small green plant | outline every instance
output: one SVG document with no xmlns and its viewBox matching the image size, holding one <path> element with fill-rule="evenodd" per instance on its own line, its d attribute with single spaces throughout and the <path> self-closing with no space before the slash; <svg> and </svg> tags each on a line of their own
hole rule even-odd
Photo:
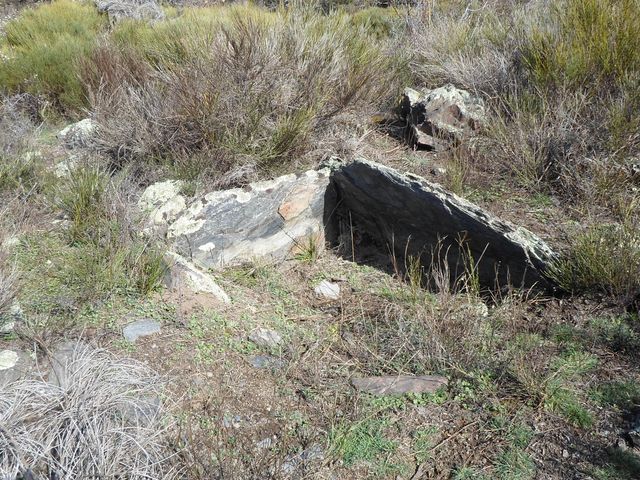
<svg viewBox="0 0 640 480">
<path fill-rule="evenodd" d="M 100 229 L 105 227 L 103 220 L 107 214 L 105 199 L 110 180 L 107 173 L 96 167 L 83 167 L 72 171 L 68 182 L 63 183 L 56 196 L 56 204 L 70 221 L 69 234 L 71 243 L 92 240 L 101 234 Z"/>
<path fill-rule="evenodd" d="M 414 456 L 419 464 L 429 461 L 432 457 L 431 451 L 436 443 L 435 440 L 438 433 L 438 427 L 429 427 L 427 428 L 420 429 L 415 432 L 413 444 Z"/>
<path fill-rule="evenodd" d="M 638 315 L 632 314 L 626 314 L 622 315 L 609 317 L 598 317 L 591 320 L 589 326 L 590 329 L 599 341 L 603 343 L 615 351 L 630 353 L 637 352 L 640 347 L 640 333 L 638 330 L 640 323 L 638 319 Z"/>
<path fill-rule="evenodd" d="M 466 467 L 461 467 L 456 469 L 453 473 L 452 480 L 488 480 L 486 476 L 476 469 L 472 467 L 464 466 Z"/>
<path fill-rule="evenodd" d="M 495 468 L 496 478 L 503 480 L 529 480 L 535 477 L 536 470 L 535 465 L 530 455 L 525 452 L 522 448 L 516 447 L 508 449 L 499 456 Z"/>
<path fill-rule="evenodd" d="M 302 262 L 309 263 L 315 263 L 318 259 L 320 255 L 322 246 L 320 245 L 320 241 L 317 237 L 313 236 L 308 236 L 296 245 L 297 251 L 295 255 L 295 259 Z"/>
<path fill-rule="evenodd" d="M 640 385 L 636 382 L 632 380 L 625 380 L 623 381 L 615 381 L 596 386 L 591 392 L 591 396 L 599 405 L 613 405 L 625 410 L 629 410 L 640 404 Z"/>
<path fill-rule="evenodd" d="M 384 432 L 388 424 L 387 420 L 379 418 L 367 418 L 351 423 L 347 423 L 337 426 L 332 432 L 330 436 L 330 440 L 333 451 L 339 455 L 347 466 L 352 465 L 357 462 L 362 461 L 374 463 L 375 462 L 386 462 L 386 458 L 396 450 L 396 443 L 386 437 Z"/>
<path fill-rule="evenodd" d="M 0 152 L 0 195 L 7 193 L 13 193 L 17 192 L 28 193 L 33 191 L 42 189 L 42 184 L 46 179 L 47 176 L 44 170 L 43 163 L 38 155 L 25 153 L 15 157 L 3 157 Z"/>
</svg>

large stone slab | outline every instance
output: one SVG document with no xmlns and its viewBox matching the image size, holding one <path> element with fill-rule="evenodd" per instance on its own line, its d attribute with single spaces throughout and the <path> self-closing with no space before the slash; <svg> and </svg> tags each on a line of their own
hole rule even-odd
<svg viewBox="0 0 640 480">
<path fill-rule="evenodd" d="M 460 241 L 477 264 L 477 272 L 482 285 L 492 287 L 509 283 L 518 286 L 550 286 L 543 273 L 555 255 L 545 242 L 527 230 L 497 218 L 477 205 L 463 199 L 439 186 L 413 174 L 403 174 L 391 168 L 363 160 L 357 160 L 336 170 L 332 177 L 337 192 L 340 208 L 348 211 L 351 222 L 381 244 L 381 250 L 394 251 L 399 264 L 403 264 L 407 255 L 420 257 L 424 265 L 428 266 L 432 260 L 431 253 L 440 240 L 442 247 L 441 252 L 448 252 L 447 259 L 452 276 L 460 275 L 464 270 L 464 259 L 459 248 Z"/>
<path fill-rule="evenodd" d="M 325 208 L 325 198 L 330 196 L 328 169 L 284 176 L 268 181 L 255 183 L 246 187 L 210 193 L 193 203 L 168 229 L 168 238 L 174 242 L 174 250 L 205 268 L 220 268 L 261 258 L 273 261 L 283 261 L 311 238 L 323 245 L 325 217 L 330 209 Z"/>
</svg>

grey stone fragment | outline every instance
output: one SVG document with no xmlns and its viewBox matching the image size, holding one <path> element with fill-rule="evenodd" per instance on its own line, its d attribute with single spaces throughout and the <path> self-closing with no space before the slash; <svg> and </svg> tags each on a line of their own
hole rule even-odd
<svg viewBox="0 0 640 480">
<path fill-rule="evenodd" d="M 174 251 L 206 268 L 220 268 L 252 261 L 261 258 L 270 261 L 281 261 L 296 253 L 296 249 L 311 237 L 317 240 L 319 245 L 324 244 L 325 198 L 330 195 L 328 169 L 284 176 L 268 181 L 254 183 L 244 188 L 213 192 L 194 202 L 168 229 L 167 238 L 174 242 Z"/>
<path fill-rule="evenodd" d="M 0 370 L 6 370 L 14 368 L 18 361 L 19 357 L 18 353 L 14 351 L 10 350 L 0 350 Z"/>
<path fill-rule="evenodd" d="M 282 338 L 280 334 L 276 331 L 260 327 L 253 330 L 248 336 L 249 340 L 259 346 L 270 348 L 274 348 L 278 346 L 282 343 Z"/>
<path fill-rule="evenodd" d="M 421 258 L 423 265 L 430 266 L 432 249 L 440 242 L 442 246 L 441 253 L 448 252 L 447 259 L 452 276 L 458 276 L 464 273 L 465 260 L 463 254 L 470 253 L 477 266 L 477 273 L 482 286 L 504 285 L 548 287 L 552 285 L 543 273 L 557 256 L 542 239 L 525 229 L 499 219 L 480 207 L 446 190 L 439 185 L 412 174 L 402 174 L 394 169 L 364 160 L 357 160 L 334 172 L 332 177 L 343 212 L 356 226 L 378 242 L 381 249 L 385 251 L 394 246 L 396 258 L 403 259 L 408 255 Z M 465 246 L 459 249 L 460 241 Z"/>
<path fill-rule="evenodd" d="M 168 251 L 165 255 L 165 261 L 168 263 L 169 267 L 165 280 L 165 285 L 170 289 L 178 291 L 185 288 L 193 293 L 209 295 L 223 303 L 230 303 L 230 298 L 221 287 L 217 284 L 212 276 L 200 270 L 196 266 L 179 255 Z"/>
<path fill-rule="evenodd" d="M 445 377 L 433 375 L 414 376 L 406 375 L 400 375 L 396 376 L 387 376 L 356 378 L 352 378 L 352 384 L 358 389 L 376 395 L 386 395 L 410 393 L 432 393 L 436 391 L 440 388 L 447 385 L 448 381 Z"/>
<path fill-rule="evenodd" d="M 330 282 L 324 279 L 320 284 L 315 287 L 314 292 L 318 295 L 327 299 L 336 300 L 340 298 L 340 284 Z"/>
<path fill-rule="evenodd" d="M 0 387 L 9 383 L 25 377 L 32 369 L 33 362 L 31 358 L 27 353 L 20 351 L 6 350 L 0 350 Z"/>
<path fill-rule="evenodd" d="M 324 459 L 324 452 L 322 446 L 318 444 L 315 444 L 299 453 L 299 454 L 287 456 L 281 467 L 284 474 L 289 475 L 293 475 L 297 469 L 304 466 L 304 464 L 309 463 L 316 460 L 320 461 Z"/>
<path fill-rule="evenodd" d="M 126 340 L 133 343 L 140 337 L 152 335 L 161 331 L 161 326 L 159 322 L 151 319 L 143 319 L 130 323 L 123 328 L 123 335 Z"/>
<path fill-rule="evenodd" d="M 256 355 L 249 357 L 248 361 L 254 368 L 263 369 L 272 369 L 277 370 L 285 367 L 285 362 L 278 358 L 274 357 L 270 355 Z"/>
</svg>

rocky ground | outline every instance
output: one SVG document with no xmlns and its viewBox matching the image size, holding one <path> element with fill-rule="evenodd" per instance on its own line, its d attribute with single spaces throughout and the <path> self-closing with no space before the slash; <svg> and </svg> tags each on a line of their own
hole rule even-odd
<svg viewBox="0 0 640 480">
<path fill-rule="evenodd" d="M 552 178 L 529 170 L 521 151 L 502 140 L 486 91 L 473 93 L 448 83 L 406 89 L 389 105 L 377 105 L 377 112 L 338 114 L 323 134 L 308 131 L 301 146 L 278 150 L 299 119 L 288 116 L 288 97 L 277 77 L 272 87 L 287 100 L 283 116 L 261 120 L 259 141 L 251 131 L 242 141 L 268 144 L 263 150 L 226 140 L 241 131 L 245 104 L 225 110 L 210 99 L 211 92 L 192 91 L 194 102 L 140 105 L 164 116 L 160 121 L 145 110 L 114 118 L 103 98 L 72 122 L 58 110 L 60 97 L 19 93 L 1 98 L 0 134 L 0 479 L 93 478 L 281 479 L 401 478 L 406 479 L 640 479 L 640 335 L 636 274 L 637 230 L 632 226 L 637 192 L 632 153 L 596 179 L 610 204 L 600 197 L 590 203 L 570 188 L 569 173 L 584 173 L 572 150 L 562 159 L 570 165 Z M 200 101 L 237 126 L 222 138 L 193 140 L 199 116 L 189 116 Z M 139 83 L 116 89 L 129 59 L 120 55 L 114 64 L 98 63 L 110 76 L 113 98 L 137 99 Z M 267 61 L 232 80 L 246 88 L 272 65 Z M 101 2 L 115 26 L 125 3 Z M 595 237 L 582 237 L 587 220 L 597 228 L 618 225 Z M 583 281 L 580 259 L 600 276 Z M 163 70 L 159 82 L 185 78 Z M 154 4 L 153 15 L 177 15 Z M 600 171 L 594 155 L 586 174 Z M 167 165 L 162 147 L 177 159 Z M 144 3 L 132 7 L 144 18 Z M 254 55 L 272 54 L 256 48 Z"/>
<path fill-rule="evenodd" d="M 516 236 L 485 211 L 442 190 L 426 200 L 413 183 L 419 179 L 369 164 L 353 165 L 334 180 L 347 209 L 326 193 L 329 173 L 295 175 L 241 189 L 209 194 L 199 201 L 182 197 L 179 182 L 153 184 L 138 202 L 149 218 L 146 229 L 178 240 L 173 248 L 190 259 L 167 253 L 167 286 L 144 301 L 118 296 L 75 314 L 70 328 L 35 332 L 32 318 L 39 308 L 28 299 L 25 313 L 16 304 L 2 340 L 2 385 L 38 371 L 47 374 L 48 363 L 71 345 L 100 347 L 148 366 L 166 381 L 166 407 L 173 417 L 176 447 L 190 478 L 370 478 L 635 478 L 640 470 L 633 449 L 634 409 L 630 408 L 636 396 L 638 337 L 633 315 L 619 315 L 613 305 L 555 295 L 533 275 L 526 291 L 503 289 L 490 293 L 470 288 L 473 272 L 459 270 L 457 287 L 443 288 L 442 271 L 424 263 L 411 266 L 421 252 L 406 249 L 412 238 L 424 249 L 438 241 L 424 236 L 430 221 L 444 237 L 449 229 L 473 232 L 471 250 L 485 252 L 483 264 L 493 269 L 501 255 L 512 271 L 528 264 L 531 274 L 553 255 L 542 239 Z M 367 149 L 384 142 L 395 149 L 390 165 L 410 167 L 436 180 L 443 175 L 436 153 L 415 151 L 378 132 Z M 26 262 L 41 261 L 37 236 L 43 234 L 42 228 L 5 239 L 4 248 Z M 40 146 L 59 159 L 82 146 L 82 134 L 66 132 L 62 148 L 56 139 Z M 60 267 L 50 261 L 32 266 L 38 290 L 58 289 L 49 271 Z M 522 206 L 525 217 L 510 213 L 535 231 L 538 210 L 553 216 L 553 206 Z M 392 256 L 383 230 L 393 224 L 400 247 Z M 481 244 L 493 235 L 503 236 L 505 244 L 488 253 Z M 331 239 L 326 209 L 342 217 Z M 414 224 L 391 207 L 397 197 Z M 54 236 L 60 220 L 39 218 L 52 224 L 43 231 Z M 484 201 L 489 210 L 507 211 L 499 202 Z M 376 185 L 377 168 L 392 175 Z M 61 175 L 68 173 L 53 162 L 50 167 Z M 335 246 L 324 249 L 324 234 Z M 485 286 L 491 271 L 478 276 Z M 366 223 L 369 210 L 376 224 Z M 439 188 L 425 181 L 421 188 Z M 515 254 L 514 244 L 526 254 Z"/>
</svg>

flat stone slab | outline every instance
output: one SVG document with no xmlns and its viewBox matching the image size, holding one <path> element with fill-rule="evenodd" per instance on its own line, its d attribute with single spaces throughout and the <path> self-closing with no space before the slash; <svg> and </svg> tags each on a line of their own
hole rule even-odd
<svg viewBox="0 0 640 480">
<path fill-rule="evenodd" d="M 351 221 L 355 227 L 379 243 L 379 251 L 394 251 L 398 263 L 402 265 L 409 255 L 419 258 L 424 266 L 429 268 L 437 245 L 441 245 L 440 254 L 445 254 L 452 278 L 456 278 L 465 272 L 466 254 L 471 254 L 481 285 L 488 287 L 510 284 L 519 287 L 550 287 L 551 283 L 543 274 L 556 255 L 544 241 L 526 229 L 501 220 L 482 208 L 414 174 L 403 174 L 394 169 L 367 160 L 357 160 L 337 169 L 332 176 L 342 214 Z"/>
<path fill-rule="evenodd" d="M 283 176 L 270 181 L 257 182 L 242 188 L 213 192 L 194 202 L 168 229 L 167 238 L 174 242 L 174 251 L 204 268 L 220 268 L 252 261 L 261 258 L 271 261 L 281 261 L 294 254 L 310 238 L 316 239 L 319 245 L 324 245 L 325 198 L 329 193 L 329 170 L 321 170 Z"/>
<path fill-rule="evenodd" d="M 249 363 L 255 368 L 260 369 L 279 369 L 284 368 L 285 362 L 278 358 L 274 357 L 270 355 L 255 355 L 248 358 Z"/>
<path fill-rule="evenodd" d="M 123 335 L 126 340 L 133 343 L 140 337 L 147 336 L 161 332 L 161 326 L 159 322 L 149 319 L 143 319 L 130 323 L 123 328 Z"/>
<path fill-rule="evenodd" d="M 387 395 L 411 393 L 432 393 L 448 384 L 447 378 L 440 376 L 424 375 L 426 376 L 414 376 L 401 375 L 397 376 L 386 376 L 355 378 L 352 379 L 352 384 L 358 389 L 376 395 Z"/>
</svg>

